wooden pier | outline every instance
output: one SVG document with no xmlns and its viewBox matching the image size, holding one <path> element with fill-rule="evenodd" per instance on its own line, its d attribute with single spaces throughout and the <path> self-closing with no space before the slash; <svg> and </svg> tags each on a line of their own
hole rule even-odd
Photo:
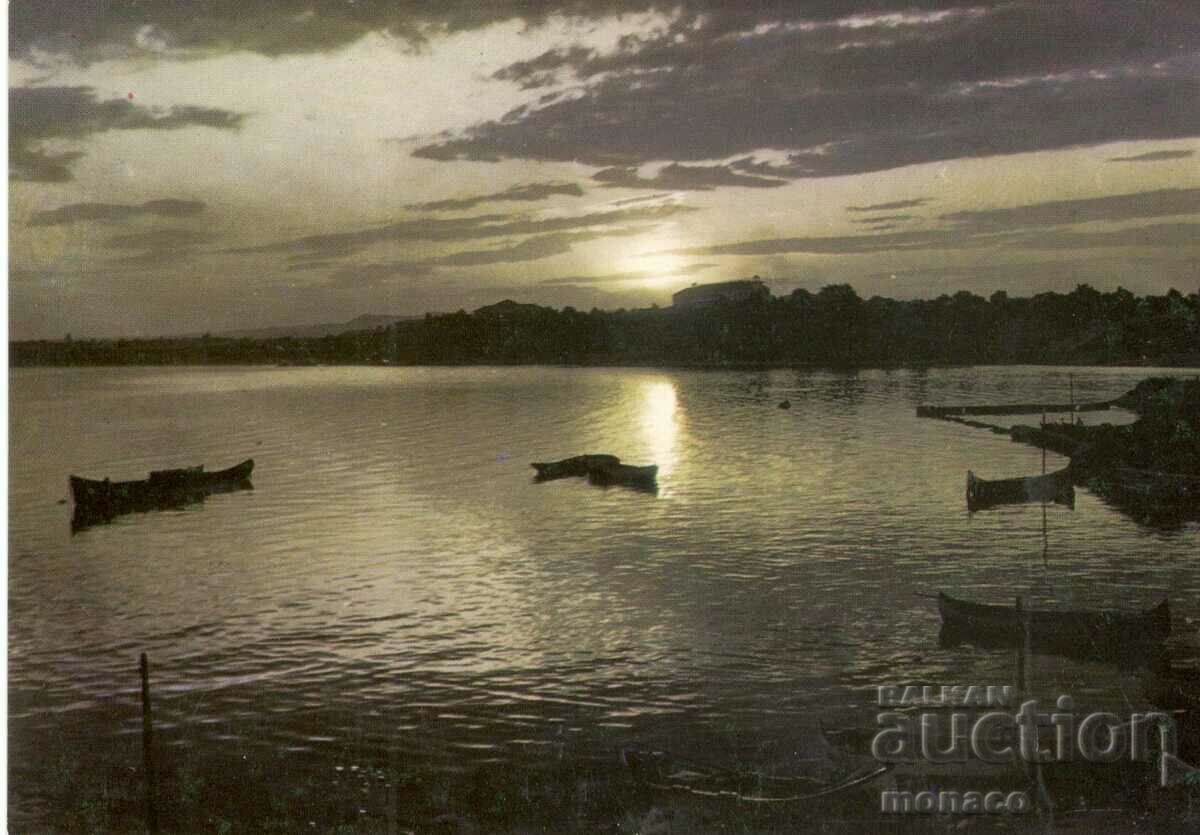
<svg viewBox="0 0 1200 835">
<path fill-rule="evenodd" d="M 938 406 L 932 405 L 918 406 L 916 411 L 917 417 L 938 418 L 987 415 L 1007 415 L 1104 411 L 1114 407 L 1115 401 L 1101 401 L 1101 402 L 1066 404 L 1015 404 Z"/>
</svg>

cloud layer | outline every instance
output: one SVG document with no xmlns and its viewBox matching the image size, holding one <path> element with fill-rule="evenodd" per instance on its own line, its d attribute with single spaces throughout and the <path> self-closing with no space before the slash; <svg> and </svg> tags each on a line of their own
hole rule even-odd
<svg viewBox="0 0 1200 835">
<path fill-rule="evenodd" d="M 463 198 L 447 199 L 420 203 L 408 204 L 406 208 L 416 211 L 459 211 L 473 208 L 484 203 L 509 202 L 531 202 L 544 200 L 554 196 L 564 196 L 579 197 L 584 195 L 583 187 L 575 183 L 530 183 L 511 187 L 499 192 Z"/>
<path fill-rule="evenodd" d="M 240 127 L 245 115 L 219 109 L 188 106 L 177 106 L 166 109 L 150 109 L 123 98 L 99 100 L 92 88 L 81 86 L 49 86 L 45 87 L 15 87 L 9 89 L 9 127 L 10 179 L 45 182 L 63 182 L 71 179 L 70 165 L 84 154 L 80 151 L 52 152 L 39 147 L 41 142 L 52 139 L 78 140 L 93 134 L 111 130 L 171 130 L 194 126 L 231 130 Z"/>
<path fill-rule="evenodd" d="M 667 254 L 694 256 L 732 255 L 757 256 L 791 253 L 845 255 L 928 250 L 947 250 L 1003 247 L 1015 250 L 1087 249 L 1095 247 L 1165 247 L 1200 246 L 1200 222 L 1163 223 L 1117 230 L 1077 231 L 1068 227 L 1083 223 L 1119 223 L 1171 216 L 1183 216 L 1200 214 L 1200 189 L 1166 189 L 1154 191 L 1085 199 L 1044 202 L 1001 209 L 980 209 L 941 214 L 938 219 L 945 224 L 940 228 L 882 234 L 827 236 L 800 236 L 762 239 L 672 250 Z"/>
<path fill-rule="evenodd" d="M 940 290 L 978 266 L 980 282 L 1012 280 L 1014 293 L 1093 273 L 1111 284 L 1134 272 L 1148 289 L 1193 285 L 1200 209 L 1200 5 L 1169 0 L 803 0 L 597 0 L 421 0 L 212 0 L 17 0 L 10 6 L 10 257 L 17 280 L 10 320 L 19 335 L 26 320 L 53 335 L 104 315 L 112 332 L 158 319 L 170 331 L 180 310 L 213 330 L 383 309 L 419 314 L 525 287 L 524 301 L 657 300 L 695 277 L 718 280 L 756 273 L 813 287 L 877 275 L 930 276 L 925 289 Z M 1032 274 L 1006 271 L 1009 263 L 1079 264 Z"/>
<path fill-rule="evenodd" d="M 85 222 L 112 223 L 143 215 L 173 218 L 184 218 L 196 215 L 204 210 L 205 204 L 201 201 L 172 198 L 163 198 L 132 205 L 97 203 L 78 203 L 65 205 L 55 209 L 36 212 L 28 223 L 32 226 L 49 226 Z"/>
<path fill-rule="evenodd" d="M 832 21 L 813 14 L 811 6 L 717 8 L 682 16 L 661 35 L 628 39 L 613 53 L 561 48 L 502 69 L 495 77 L 529 87 L 576 85 L 572 95 L 518 108 L 501 119 L 479 123 L 458 136 L 417 148 L 417 156 L 441 161 L 516 159 L 585 162 L 606 168 L 611 179 L 641 188 L 627 169 L 652 161 L 696 162 L 732 159 L 729 171 L 748 176 L 798 179 L 863 173 L 940 160 L 998 155 L 1128 140 L 1176 138 L 1200 134 L 1200 89 L 1195 52 L 1200 42 L 1200 8 L 1168 3 L 1155 4 L 1014 2 L 1000 6 L 943 4 L 938 11 L 846 14 Z M 768 149 L 785 155 L 767 163 L 753 156 Z"/>
</svg>

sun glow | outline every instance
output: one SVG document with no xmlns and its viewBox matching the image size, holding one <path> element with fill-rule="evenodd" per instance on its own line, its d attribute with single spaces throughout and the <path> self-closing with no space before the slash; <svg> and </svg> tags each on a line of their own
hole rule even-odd
<svg viewBox="0 0 1200 835">
<path fill-rule="evenodd" d="M 674 384 L 666 381 L 648 382 L 644 387 L 641 423 L 642 433 L 653 460 L 659 467 L 659 474 L 669 473 L 673 468 L 679 431 L 677 412 L 677 398 Z"/>
<path fill-rule="evenodd" d="M 656 289 L 671 287 L 681 282 L 681 271 L 685 265 L 684 259 L 680 256 L 658 253 L 637 257 L 636 272 L 644 273 L 644 277 L 636 279 L 637 286 Z"/>
</svg>

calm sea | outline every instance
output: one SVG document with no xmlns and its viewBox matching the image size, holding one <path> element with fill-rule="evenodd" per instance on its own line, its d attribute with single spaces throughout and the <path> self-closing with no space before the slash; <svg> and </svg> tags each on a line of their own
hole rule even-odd
<svg viewBox="0 0 1200 835">
<path fill-rule="evenodd" d="M 389 755 L 427 770 L 464 771 L 489 763 L 521 768 L 553 756 L 617 764 L 617 750 L 632 744 L 743 762 L 782 756 L 817 721 L 825 729 L 874 728 L 874 685 L 884 683 L 1006 683 L 1012 680 L 1012 653 L 938 648 L 937 589 L 997 603 L 1022 595 L 1045 606 L 1146 607 L 1168 595 L 1187 644 L 1200 617 L 1200 527 L 1147 528 L 1081 489 L 1075 508 L 1023 506 L 970 515 L 964 505 L 966 469 L 986 478 L 1040 473 L 1042 453 L 988 432 L 914 417 L 916 404 L 1066 401 L 1106 399 L 1125 392 L 1150 370 L 1008 367 L 850 372 L 515 368 L 251 368 L 19 369 L 11 372 L 9 532 L 9 752 L 13 811 L 35 821 L 53 799 L 62 765 L 136 757 L 140 726 L 137 657 L 144 650 L 152 661 L 159 745 L 200 771 L 268 761 L 345 775 Z M 186 509 L 138 514 L 72 534 L 67 475 L 139 479 L 150 469 L 197 464 L 221 468 L 254 457 L 253 491 L 219 495 Z M 602 451 L 661 468 L 657 495 L 569 480 L 535 484 L 529 462 Z M 1142 705 L 1136 673 L 1040 657 L 1030 675 L 1044 690 L 1103 705 Z M 1086 414 L 1087 422 L 1132 420 L 1117 412 Z"/>
</svg>

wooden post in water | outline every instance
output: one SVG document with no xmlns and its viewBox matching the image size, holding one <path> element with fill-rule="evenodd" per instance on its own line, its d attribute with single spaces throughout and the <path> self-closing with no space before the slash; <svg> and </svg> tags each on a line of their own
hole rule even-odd
<svg viewBox="0 0 1200 835">
<path fill-rule="evenodd" d="M 388 804 L 387 813 L 387 829 L 388 835 L 399 835 L 398 815 L 399 803 L 399 791 L 398 782 L 400 778 L 398 763 L 397 744 L 393 738 L 388 744 L 388 785 L 387 800 Z"/>
<path fill-rule="evenodd" d="M 1047 512 L 1047 503 L 1044 499 L 1042 502 L 1042 511 L 1043 523 L 1042 527 L 1043 539 L 1043 558 L 1044 566 L 1048 567 L 1048 535 Z"/>
<path fill-rule="evenodd" d="M 1041 444 L 1042 462 L 1042 475 L 1045 475 L 1046 471 L 1046 457 L 1045 436 L 1043 435 Z M 1042 417 L 1042 431 L 1045 432 L 1046 422 L 1046 416 L 1044 411 Z"/>
<path fill-rule="evenodd" d="M 153 753 L 153 737 L 152 714 L 149 680 L 149 664 L 147 654 L 142 652 L 139 661 L 141 684 L 143 739 L 143 763 L 146 786 L 146 821 L 148 831 L 154 835 L 158 832 L 156 772 Z"/>
</svg>

